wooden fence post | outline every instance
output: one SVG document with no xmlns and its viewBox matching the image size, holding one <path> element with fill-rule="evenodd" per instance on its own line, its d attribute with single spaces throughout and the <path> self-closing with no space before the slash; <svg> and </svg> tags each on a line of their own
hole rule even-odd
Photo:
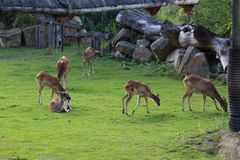
<svg viewBox="0 0 240 160">
<path fill-rule="evenodd" d="M 64 45 L 64 30 L 65 28 L 63 23 L 61 23 L 61 50 L 63 53 Z"/>
<path fill-rule="evenodd" d="M 51 20 L 48 25 L 48 47 L 51 48 L 53 47 L 53 23 Z"/>
</svg>

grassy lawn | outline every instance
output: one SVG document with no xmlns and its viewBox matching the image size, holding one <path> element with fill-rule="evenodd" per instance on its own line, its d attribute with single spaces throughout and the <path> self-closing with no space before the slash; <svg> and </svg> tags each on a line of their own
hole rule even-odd
<svg viewBox="0 0 240 160">
<path fill-rule="evenodd" d="M 181 80 L 177 80 L 159 76 L 146 77 L 144 74 L 149 69 L 149 65 L 131 65 L 129 70 L 124 70 L 120 62 L 106 57 L 99 59 L 95 62 L 95 75 L 82 77 L 82 61 L 80 56 L 82 49 L 65 48 L 64 54 L 56 50 L 52 55 L 48 55 L 46 49 L 25 48 L 19 49 L 14 49 L 0 49 L 0 158 L 18 157 L 22 158 L 43 160 L 90 159 L 104 160 L 108 159 L 143 160 L 200 159 L 206 160 L 221 159 L 210 152 L 201 151 L 191 143 L 195 137 L 206 138 L 206 133 L 226 127 L 227 123 L 228 114 L 216 111 L 214 104 L 209 97 L 207 100 L 206 112 L 202 112 L 202 96 L 194 94 L 192 100 L 192 106 L 193 112 L 189 112 L 185 103 L 186 111 L 181 112 L 181 98 L 185 91 Z M 39 106 L 37 102 L 38 97 L 37 86 L 35 81 L 35 77 L 38 72 L 43 70 L 56 75 L 56 70 L 55 65 L 58 58 L 63 55 L 67 55 L 70 60 L 72 68 L 70 73 L 68 90 L 72 98 L 71 105 L 73 109 L 70 113 L 50 113 L 47 108 L 50 98 L 50 90 L 46 87 L 43 92 L 43 105 Z M 143 101 L 134 115 L 127 116 L 122 114 L 121 98 L 125 93 L 123 89 L 124 84 L 131 79 L 138 80 L 148 84 L 154 93 L 159 93 L 161 98 L 161 106 L 157 108 L 154 102 L 149 101 L 150 114 L 148 115 Z M 222 95 L 227 96 L 226 86 L 216 85 Z M 136 97 L 130 103 L 129 112 L 130 114 L 136 102 Z"/>
</svg>

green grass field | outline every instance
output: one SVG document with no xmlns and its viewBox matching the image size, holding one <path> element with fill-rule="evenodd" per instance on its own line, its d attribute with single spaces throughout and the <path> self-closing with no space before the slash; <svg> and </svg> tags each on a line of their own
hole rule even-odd
<svg viewBox="0 0 240 160">
<path fill-rule="evenodd" d="M 198 144 L 208 138 L 210 134 L 220 129 L 227 127 L 228 114 L 216 111 L 214 104 L 209 97 L 207 103 L 206 112 L 202 112 L 202 96 L 195 94 L 192 99 L 192 106 L 193 112 L 189 112 L 185 102 L 186 112 L 181 112 L 181 99 L 185 91 L 181 80 L 177 80 L 169 78 L 157 76 L 147 77 L 143 75 L 150 67 L 147 65 L 131 65 L 129 70 L 124 70 L 120 61 L 114 60 L 106 57 L 96 60 L 95 65 L 95 75 L 82 77 L 82 62 L 80 54 L 82 49 L 65 48 L 64 54 L 54 49 L 52 56 L 47 54 L 47 49 L 26 48 L 16 49 L 0 49 L 0 145 L 0 158 L 18 157 L 20 158 L 44 160 L 76 160 L 83 159 L 112 160 L 110 159 L 141 160 L 170 160 L 195 159 L 210 160 L 221 159 L 212 151 L 199 149 Z M 63 55 L 67 55 L 70 60 L 72 69 L 69 78 L 68 90 L 72 100 L 70 103 L 73 110 L 68 113 L 51 113 L 48 109 L 48 104 L 50 100 L 50 89 L 45 88 L 43 92 L 43 105 L 39 106 L 37 102 L 38 96 L 37 86 L 35 80 L 36 74 L 40 71 L 46 71 L 52 74 L 56 74 L 56 70 L 55 65 L 58 58 Z M 157 108 L 154 102 L 149 101 L 150 114 L 148 115 L 143 101 L 134 115 L 127 116 L 122 114 L 121 98 L 125 93 L 123 89 L 124 84 L 131 79 L 138 80 L 148 84 L 154 93 L 159 93 L 161 98 L 161 106 Z M 216 85 L 222 95 L 227 96 L 226 86 Z M 129 112 L 130 114 L 136 102 L 136 97 L 130 103 Z"/>
</svg>

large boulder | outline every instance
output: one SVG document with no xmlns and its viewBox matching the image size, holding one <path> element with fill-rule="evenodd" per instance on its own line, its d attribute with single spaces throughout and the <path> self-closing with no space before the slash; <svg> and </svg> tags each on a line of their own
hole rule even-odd
<svg viewBox="0 0 240 160">
<path fill-rule="evenodd" d="M 117 50 L 118 51 L 113 51 L 110 53 L 112 57 L 122 59 L 126 58 L 121 52 Z"/>
<path fill-rule="evenodd" d="M 36 46 L 36 37 L 35 39 L 36 33 L 36 27 L 38 26 L 32 26 L 28 27 L 24 29 L 23 30 L 25 45 L 28 46 Z"/>
<path fill-rule="evenodd" d="M 187 64 L 189 63 L 193 56 L 200 52 L 197 48 L 193 46 L 189 46 L 186 51 L 179 67 L 179 72 L 182 73 L 184 69 L 186 69 Z"/>
<path fill-rule="evenodd" d="M 192 58 L 187 67 L 187 70 L 188 74 L 198 75 L 199 76 L 203 77 L 207 77 L 207 76 L 209 72 L 209 66 L 208 64 L 205 56 L 204 53 L 200 52 L 198 53 L 192 57 Z"/>
<path fill-rule="evenodd" d="M 115 46 L 116 46 L 116 44 L 120 41 L 126 41 L 130 40 L 133 36 L 133 34 L 135 34 L 132 30 L 124 28 L 122 28 L 116 35 L 112 40 L 112 45 Z"/>
<path fill-rule="evenodd" d="M 162 36 L 145 36 L 146 40 L 150 41 L 151 43 L 155 41 L 161 37 Z"/>
<path fill-rule="evenodd" d="M 17 47 L 21 46 L 22 42 L 22 30 L 18 28 L 10 30 L 1 30 L 0 33 L 0 47 Z"/>
<path fill-rule="evenodd" d="M 148 62 L 150 58 L 152 55 L 152 54 L 148 49 L 143 46 L 140 46 L 136 48 L 133 54 L 133 58 L 143 62 Z"/>
<path fill-rule="evenodd" d="M 133 56 L 132 55 L 136 47 L 136 45 L 126 41 L 119 41 L 116 46 L 115 48 L 122 53 L 127 57 L 129 58 Z"/>
<path fill-rule="evenodd" d="M 160 61 L 164 61 L 166 58 L 175 48 L 172 44 L 167 38 L 161 37 L 160 38 L 153 42 L 150 47 L 151 51 L 156 57 L 158 62 Z"/>
<path fill-rule="evenodd" d="M 167 56 L 166 60 L 167 62 L 171 62 L 176 70 L 177 69 L 178 69 L 184 56 L 186 50 L 182 48 L 178 49 L 175 49 L 172 53 Z"/>
<path fill-rule="evenodd" d="M 150 41 L 149 41 L 145 39 L 141 39 L 137 40 L 137 47 L 142 46 L 146 48 L 148 48 L 150 45 Z"/>
</svg>

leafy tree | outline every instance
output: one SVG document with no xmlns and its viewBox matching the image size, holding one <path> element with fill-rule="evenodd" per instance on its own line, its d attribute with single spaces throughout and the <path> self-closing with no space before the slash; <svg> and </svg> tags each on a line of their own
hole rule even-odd
<svg viewBox="0 0 240 160">
<path fill-rule="evenodd" d="M 221 35 L 228 34 L 230 33 L 231 20 L 230 13 L 231 9 L 230 11 L 231 5 L 230 0 L 201 0 L 199 5 L 196 5 L 193 9 L 193 14 L 192 18 L 191 18 L 194 23 L 208 27 L 211 30 Z"/>
<path fill-rule="evenodd" d="M 16 13 L 10 12 L 6 13 L 4 12 L 0 12 L 0 21 L 4 23 L 5 24 L 7 28 L 12 28 L 12 26 L 16 18 Z"/>
<path fill-rule="evenodd" d="M 160 11 L 156 17 L 162 19 L 167 19 L 175 23 L 187 23 L 191 22 L 198 25 L 202 25 L 206 27 L 212 31 L 220 35 L 229 35 L 230 31 L 231 24 L 230 11 L 231 5 L 230 0 L 201 0 L 199 4 L 194 6 L 194 7 L 192 11 L 192 16 L 190 16 L 185 13 L 184 13 L 182 8 L 178 6 L 170 6 L 162 7 Z"/>
<path fill-rule="evenodd" d="M 98 31 L 106 33 L 110 33 L 108 32 L 115 34 L 117 31 L 117 27 L 115 23 L 115 19 L 117 15 L 118 11 L 111 11 L 113 12 L 108 12 L 90 13 L 82 15 L 80 15 L 80 17 L 83 22 L 85 26 L 88 31 Z"/>
</svg>

